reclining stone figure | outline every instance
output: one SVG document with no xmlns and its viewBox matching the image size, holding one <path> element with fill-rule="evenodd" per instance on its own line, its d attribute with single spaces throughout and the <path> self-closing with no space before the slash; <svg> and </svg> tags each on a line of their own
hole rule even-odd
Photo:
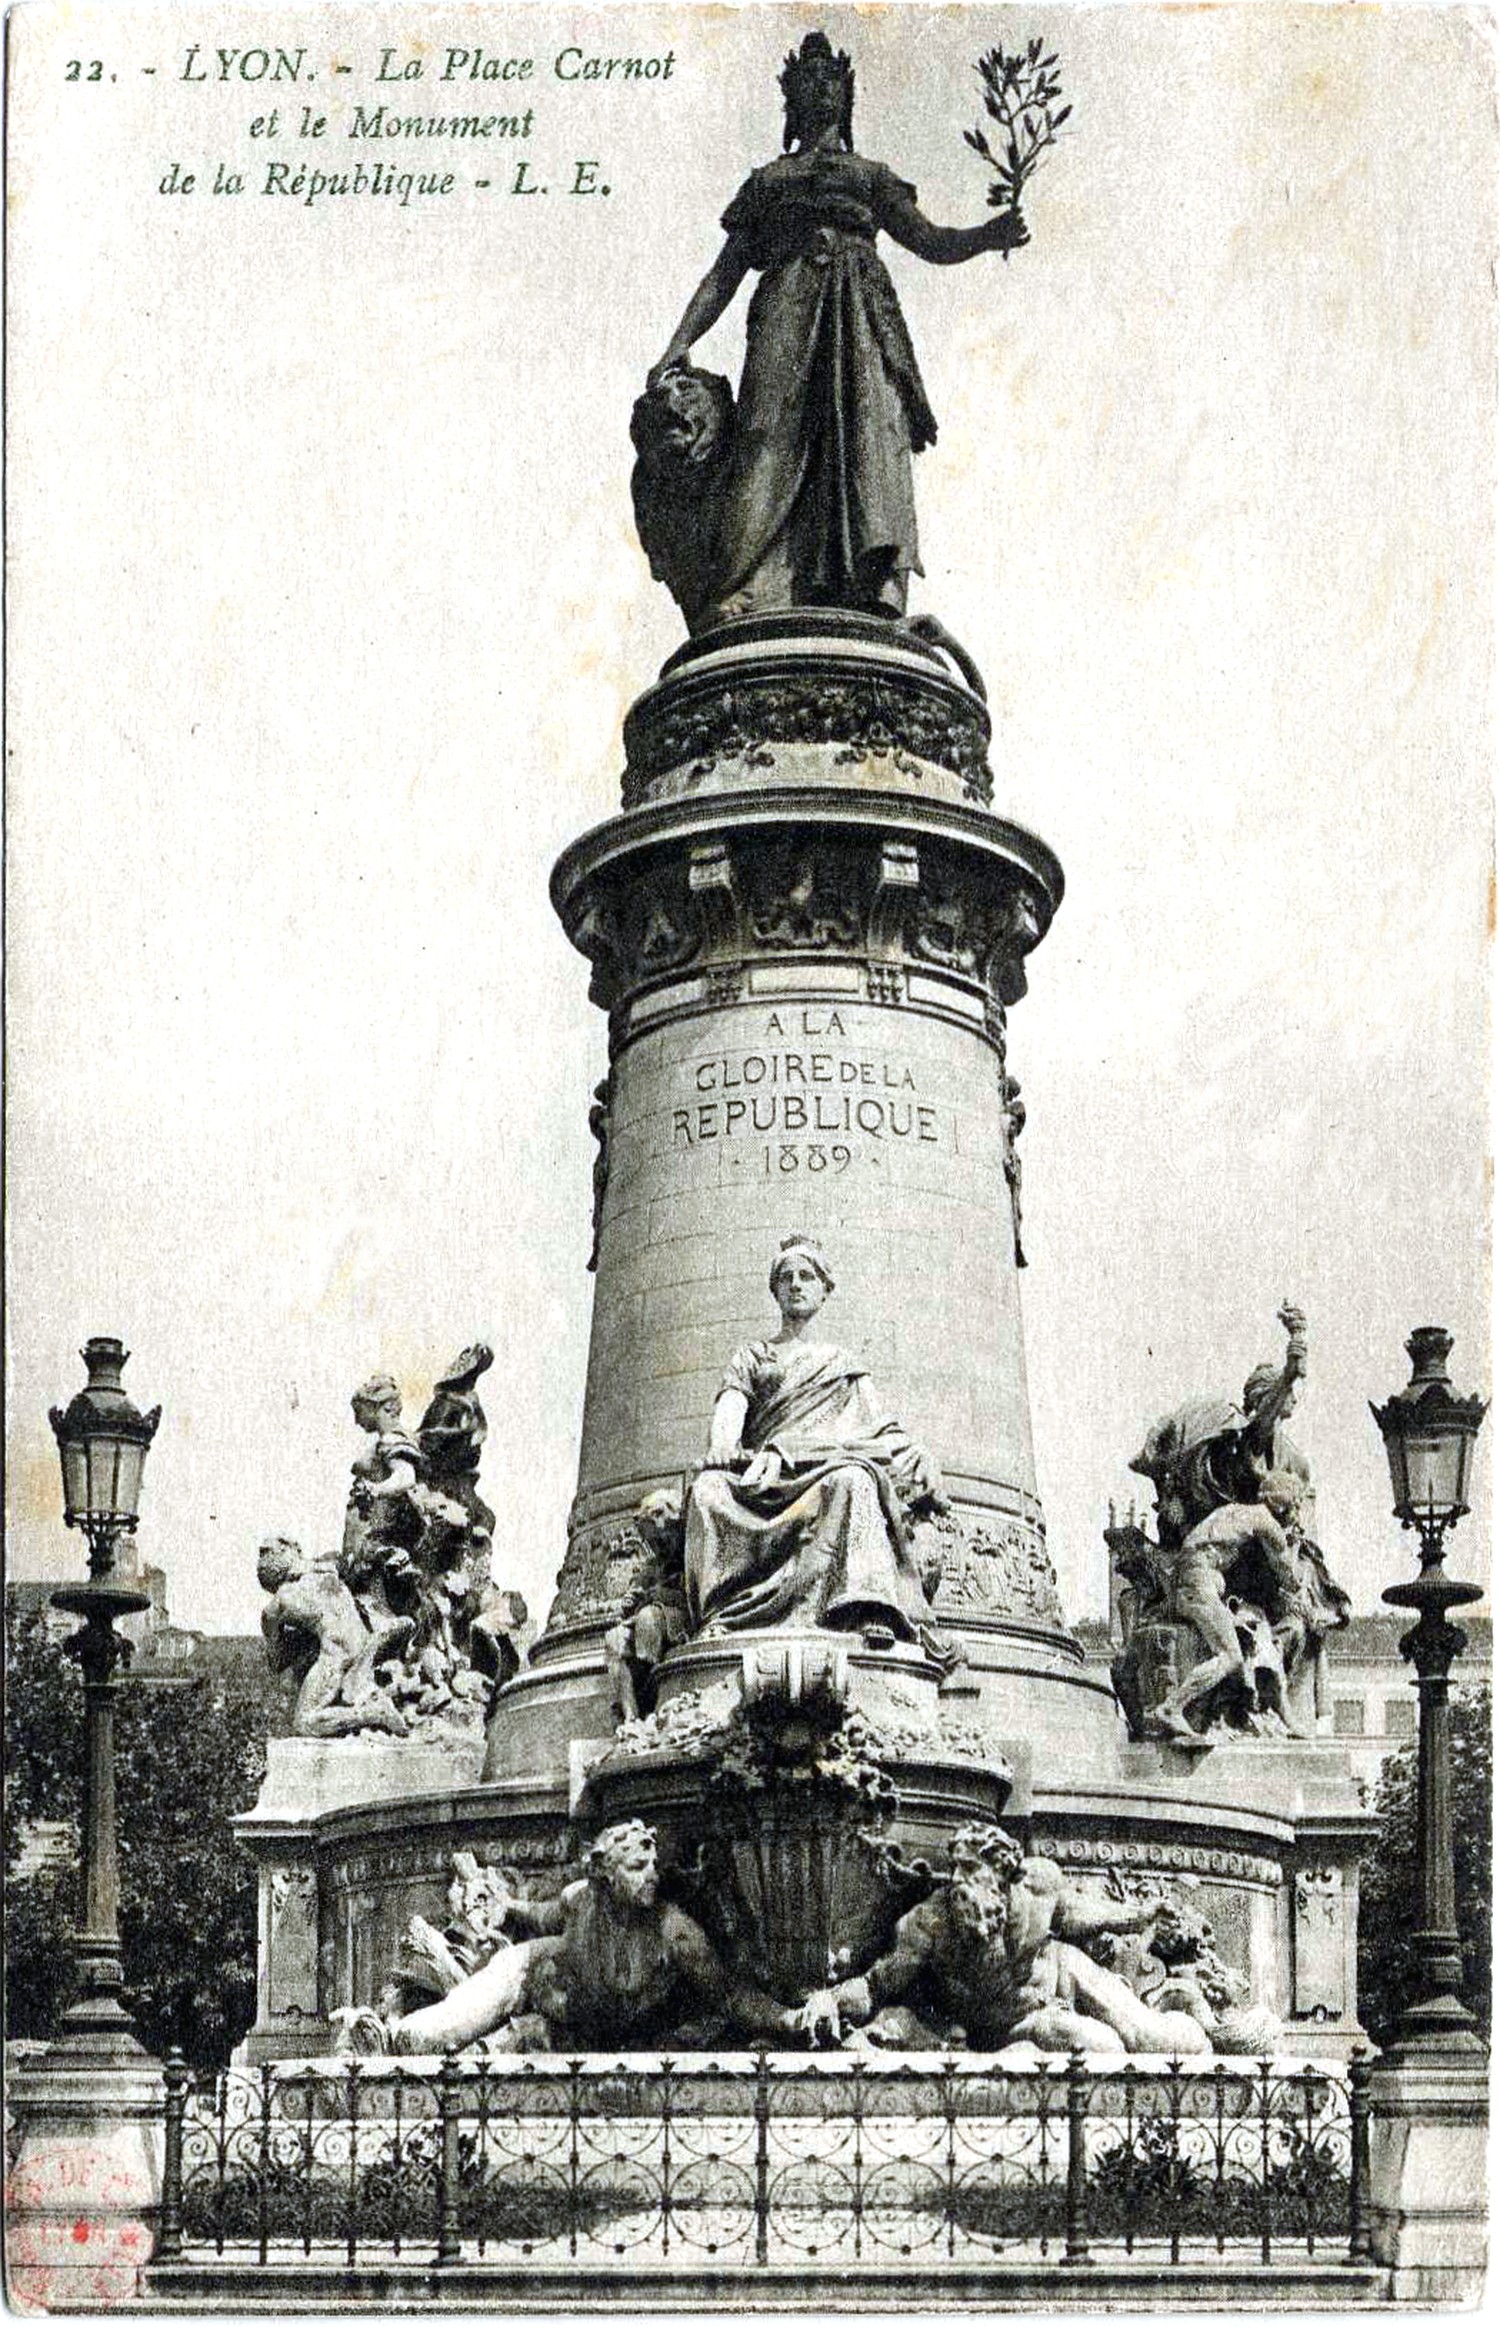
<svg viewBox="0 0 1500 2327">
<path fill-rule="evenodd" d="M 604 1830 L 587 1854 L 585 1875 L 552 1900 L 511 1899 L 509 1921 L 533 1935 L 504 1948 L 435 2003 L 391 2020 L 359 2006 L 334 2013 L 353 2050 L 442 2055 L 482 2043 L 504 2052 L 722 2041 L 726 2029 L 766 2040 L 833 2034 L 838 2017 L 828 1996 L 815 1997 L 802 2007 L 786 2007 L 727 1973 L 697 1921 L 659 1895 L 657 1839 L 653 1829 L 634 1819 Z"/>
<path fill-rule="evenodd" d="M 844 2029 L 867 2030 L 866 2041 L 909 2046 L 915 2033 L 910 2001 L 929 2016 L 925 2042 L 963 2042 L 980 2051 L 1027 2042 L 1046 2052 L 1204 2054 L 1210 2050 L 1210 2036 L 1190 2011 L 1152 2009 L 1125 1981 L 1083 1952 L 1083 1943 L 1101 1933 L 1145 1930 L 1166 1912 L 1165 1901 L 1091 1901 L 1070 1884 L 1051 1860 L 1025 1855 L 1003 1828 L 969 1825 L 953 1838 L 950 1877 L 935 1893 L 899 1919 L 891 1948 L 862 1975 L 840 1982 L 831 1993 Z"/>
</svg>

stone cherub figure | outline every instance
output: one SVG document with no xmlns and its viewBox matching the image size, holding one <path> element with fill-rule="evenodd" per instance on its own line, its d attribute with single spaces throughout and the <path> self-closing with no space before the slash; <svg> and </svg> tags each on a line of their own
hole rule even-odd
<svg viewBox="0 0 1500 2327">
<path fill-rule="evenodd" d="M 919 210 L 914 189 L 884 165 L 853 151 L 853 63 L 814 31 L 786 59 L 782 74 L 786 151 L 746 179 L 723 215 L 724 244 L 651 373 L 632 425 L 639 454 L 635 494 L 642 540 L 696 632 L 735 615 L 804 604 L 829 604 L 896 616 L 904 612 L 909 574 L 920 569 L 911 472 L 912 456 L 935 440 L 936 426 L 893 284 L 874 246 L 881 231 L 919 259 L 945 266 L 1025 243 L 1028 231 L 1013 209 L 971 227 L 940 227 Z M 736 404 L 731 411 L 726 382 L 688 366 L 689 351 L 721 316 L 750 272 L 760 277 L 747 319 L 745 360 Z"/>
<path fill-rule="evenodd" d="M 830 2031 L 837 2019 L 826 1996 L 790 2008 L 731 1976 L 694 1917 L 661 1897 L 656 1833 L 636 1819 L 603 1831 L 587 1853 L 584 1876 L 551 1900 L 530 1901 L 516 1894 L 509 1899 L 506 1922 L 531 1936 L 506 1947 L 430 2006 L 390 2020 L 367 2008 L 345 2008 L 335 2015 L 352 2047 L 385 2052 L 445 2054 L 484 2042 L 497 2051 L 518 2051 L 720 2041 L 726 2029 L 767 2040 Z"/>
<path fill-rule="evenodd" d="M 406 1736 L 409 1724 L 380 1678 L 380 1669 L 397 1656 L 411 1635 L 412 1619 L 388 1613 L 375 1619 L 362 1607 L 332 1561 L 309 1561 L 294 1541 L 272 1536 L 259 1547 L 258 1580 L 271 1598 L 262 1613 L 262 1626 L 271 1672 L 293 1671 L 299 1687 L 292 1723 L 294 1734 L 317 1738 L 344 1737 L 368 1730 Z"/>
<path fill-rule="evenodd" d="M 392 1609 L 410 1598 L 417 1574 L 414 1555 L 425 1529 L 426 1515 L 418 1498 L 423 1464 L 420 1447 L 403 1427 L 401 1394 L 391 1375 L 375 1374 L 354 1391 L 350 1404 L 357 1426 L 369 1435 L 370 1443 L 353 1462 L 339 1569 L 353 1590 Z"/>
<path fill-rule="evenodd" d="M 683 1569 L 683 1504 L 680 1492 L 663 1488 L 647 1496 L 636 1511 L 634 1525 L 648 1555 L 637 1569 L 619 1621 L 605 1633 L 604 1644 L 616 1719 L 633 1721 L 652 1708 L 655 1670 L 664 1656 L 687 1640 L 691 1632 Z"/>
<path fill-rule="evenodd" d="M 1133 1737 L 1163 1737 L 1191 1750 L 1203 1750 L 1214 1727 L 1303 1735 L 1319 1706 L 1323 1639 L 1348 1621 L 1350 1601 L 1333 1579 L 1311 1532 L 1312 1484 L 1308 1462 L 1284 1427 L 1306 1369 L 1306 1323 L 1301 1311 L 1286 1303 L 1278 1314 L 1288 1337 L 1283 1365 L 1259 1364 L 1245 1382 L 1242 1405 L 1218 1398 L 1195 1399 L 1154 1424 L 1131 1467 L 1151 1480 L 1156 1490 L 1156 1540 L 1131 1519 L 1106 1530 L 1128 1631 L 1113 1668 L 1116 1691 Z"/>
<path fill-rule="evenodd" d="M 975 2050 L 998 2050 L 1023 2041 L 1045 2051 L 1206 2053 L 1210 2038 L 1187 2010 L 1154 2010 L 1123 1980 L 1084 1951 L 1097 1935 L 1145 1930 L 1165 1913 L 1165 1901 L 1088 1900 L 1048 1859 L 1026 1855 L 1000 1826 L 969 1825 L 952 1838 L 950 1875 L 931 1896 L 900 1917 L 892 1945 L 864 1974 L 842 1981 L 831 1991 L 844 2029 L 867 2030 L 866 2040 L 893 2044 L 965 2042 Z"/>
<path fill-rule="evenodd" d="M 1159 1914 L 1147 1950 L 1155 1969 L 1141 1989 L 1142 2001 L 1155 2010 L 1188 2012 L 1205 2030 L 1216 2054 L 1269 2056 L 1277 2050 L 1282 2036 L 1281 2022 L 1267 2007 L 1247 2001 L 1247 1980 L 1225 1963 L 1214 1943 L 1213 1929 L 1207 1917 L 1178 1901 L 1170 1901 Z"/>
<path fill-rule="evenodd" d="M 768 1280 L 782 1320 L 771 1339 L 743 1346 L 731 1355 L 713 1411 L 707 1457 L 688 1494 L 684 1562 L 687 1609 L 694 1630 L 799 1626 L 861 1631 L 872 1642 L 935 1640 L 927 1591 L 911 1542 L 910 1515 L 944 1505 L 942 1476 L 932 1458 L 880 1407 L 864 1367 L 836 1345 L 815 1338 L 814 1322 L 835 1285 L 831 1269 L 817 1240 L 805 1235 L 783 1239 Z"/>
</svg>

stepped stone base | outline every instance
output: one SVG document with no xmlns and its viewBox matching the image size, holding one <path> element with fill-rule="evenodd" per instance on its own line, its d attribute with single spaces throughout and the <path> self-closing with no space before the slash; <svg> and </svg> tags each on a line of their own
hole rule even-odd
<svg viewBox="0 0 1500 2327">
<path fill-rule="evenodd" d="M 964 2309 L 1055 2315 L 1059 2308 L 1148 2313 L 1288 2310 L 1343 2312 L 1386 2304 L 1385 2273 L 1369 2267 L 1252 2260 L 1240 2265 L 1186 2255 L 1179 2264 L 1097 2262 L 1077 2270 L 1057 2260 L 995 2263 L 982 2270 L 885 2261 L 804 2272 L 769 2268 L 751 2273 L 705 2268 L 683 2276 L 632 2255 L 629 2269 L 575 2266 L 549 2273 L 496 2260 L 435 2269 L 422 2263 L 342 2270 L 301 2260 L 246 2270 L 194 2264 L 152 2272 L 152 2309 L 171 2312 L 230 2307 L 275 2313 L 318 2312 L 342 2308 L 472 2312 L 572 2313 L 580 2309 L 685 2313 L 732 2304 L 736 2309 L 810 2312 Z"/>
<path fill-rule="evenodd" d="M 1396 2299 L 1424 2305 L 1475 2306 L 1483 2298 L 1487 2253 L 1488 2058 L 1477 2044 L 1473 2051 L 1379 2066 L 1372 2077 L 1371 2176 L 1374 2253 L 1390 2269 L 1390 2290 Z"/>
<path fill-rule="evenodd" d="M 28 2313 L 113 2310 L 136 2302 L 152 2251 L 161 2192 L 163 2087 L 159 2066 L 142 2053 L 135 2065 L 84 2071 L 67 2063 L 54 2047 L 10 2081 L 8 2101 L 20 2128 L 19 2148 L 6 2185 L 6 2290 L 14 2307 Z"/>
</svg>

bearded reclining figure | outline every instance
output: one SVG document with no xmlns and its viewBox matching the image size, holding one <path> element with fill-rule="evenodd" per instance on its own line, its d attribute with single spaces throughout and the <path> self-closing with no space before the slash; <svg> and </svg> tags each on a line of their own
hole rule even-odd
<svg viewBox="0 0 1500 2327">
<path fill-rule="evenodd" d="M 788 2007 L 728 1974 L 696 1920 L 660 1896 L 655 1830 L 634 1819 L 604 1830 L 587 1854 L 584 1875 L 551 1901 L 510 1900 L 508 1919 L 533 1936 L 505 1947 L 436 2002 L 400 2016 L 386 2016 L 368 2007 L 343 2008 L 333 2014 L 351 2051 L 406 2054 L 445 2054 L 483 2043 L 498 2053 L 665 2043 L 701 2045 L 722 2041 L 726 2028 L 762 2039 L 837 2036 L 838 2016 L 829 1995 L 817 1995 L 800 2007 Z"/>
<path fill-rule="evenodd" d="M 989 2052 L 1024 2042 L 1046 2052 L 1204 2054 L 1212 2049 L 1210 2035 L 1190 2011 L 1145 2005 L 1127 1982 L 1085 1953 L 1082 1943 L 1106 1934 L 1144 1931 L 1169 1911 L 1166 1901 L 1093 1901 L 1071 1886 L 1051 1860 L 1024 1854 L 1002 1828 L 971 1825 L 955 1834 L 947 1884 L 899 1919 L 891 1948 L 861 1976 L 843 1981 L 831 1992 L 843 2028 L 863 2033 L 860 2040 L 904 2048 L 939 2040 Z M 944 2019 L 938 2030 L 900 2001 L 912 1994 Z"/>
</svg>

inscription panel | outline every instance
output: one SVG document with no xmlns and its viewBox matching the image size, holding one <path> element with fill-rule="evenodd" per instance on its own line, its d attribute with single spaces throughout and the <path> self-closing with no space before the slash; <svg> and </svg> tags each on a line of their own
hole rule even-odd
<svg viewBox="0 0 1500 2327">
<path fill-rule="evenodd" d="M 799 1230 L 822 1238 L 839 1282 L 826 1332 L 869 1364 L 883 1399 L 947 1467 L 1034 1493 L 1001 1107 L 991 1049 L 979 1031 L 895 1006 L 761 997 L 643 1032 L 616 1055 L 611 1085 L 609 1172 L 601 1208 L 596 1295 L 580 1488 L 589 1491 L 622 1477 L 679 1472 L 700 1458 L 723 1366 L 734 1347 L 775 1330 L 766 1274 L 779 1239 Z"/>
<path fill-rule="evenodd" d="M 763 1142 L 757 1160 L 769 1176 L 831 1170 L 839 1174 L 867 1155 L 872 1144 L 913 1140 L 924 1145 L 958 1144 L 956 1114 L 922 1097 L 916 1070 L 908 1061 L 847 1046 L 844 1013 L 834 1008 L 807 1007 L 767 1013 L 762 1047 L 732 1051 L 716 1045 L 691 1062 L 691 1101 L 670 1111 L 672 1146 L 691 1150 L 715 1140 Z"/>
</svg>

